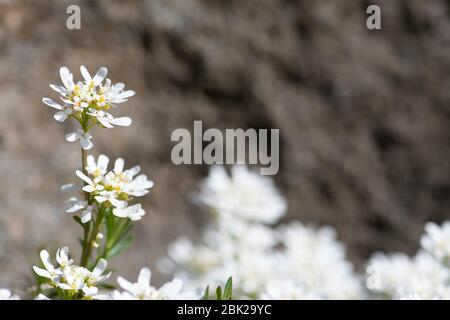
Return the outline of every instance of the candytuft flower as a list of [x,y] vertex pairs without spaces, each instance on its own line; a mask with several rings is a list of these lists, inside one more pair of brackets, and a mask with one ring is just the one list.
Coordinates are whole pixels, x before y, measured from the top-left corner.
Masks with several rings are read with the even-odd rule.
[[131,90],[124,90],[125,86],[123,83],[112,84],[111,80],[106,78],[108,71],[106,67],[101,67],[93,77],[89,73],[85,66],[81,66],[80,71],[83,77],[84,81],[75,82],[72,74],[67,67],[61,67],[59,73],[63,85],[49,85],[53,90],[60,94],[61,103],[58,103],[49,98],[45,97],[42,100],[44,104],[58,110],[53,117],[60,122],[64,122],[67,118],[72,117],[80,123],[81,129],[66,135],[66,140],[70,142],[79,141],[84,150],[88,150],[93,147],[92,136],[89,132],[91,128],[98,124],[105,128],[112,128],[115,126],[129,126],[132,122],[131,118],[127,117],[115,117],[109,112],[119,104],[125,102],[136,93]]
[[[128,218],[133,221],[139,220],[145,215],[145,211],[140,204],[128,205],[134,198],[146,195],[153,186],[153,182],[149,180],[146,175],[142,174],[138,175],[140,171],[140,166],[135,166],[128,170],[124,170],[124,159],[118,158],[114,163],[113,170],[108,171],[109,158],[105,155],[99,155],[97,162],[91,154],[87,157],[86,174],[77,169],[76,174],[84,183],[82,190],[90,194],[93,200],[97,201],[100,205],[112,206],[112,212],[116,217],[123,218]],[[81,210],[81,222],[85,223],[91,220],[93,209],[92,205],[88,205],[87,201],[73,197],[68,200],[68,205],[66,212],[73,213]]]
[[[36,274],[46,279],[46,283],[50,288],[59,289],[64,291],[63,296],[75,299],[92,299],[103,298],[98,293],[97,284],[108,279],[111,273],[104,274],[108,262],[104,259],[99,259],[98,263],[92,271],[77,265],[73,265],[73,260],[69,258],[68,251],[68,247],[59,248],[56,254],[56,258],[58,265],[55,267],[50,260],[49,254],[46,250],[42,250],[40,254],[42,262],[44,265],[45,269],[34,266],[33,268]],[[43,300],[49,299],[44,295],[37,298]]]

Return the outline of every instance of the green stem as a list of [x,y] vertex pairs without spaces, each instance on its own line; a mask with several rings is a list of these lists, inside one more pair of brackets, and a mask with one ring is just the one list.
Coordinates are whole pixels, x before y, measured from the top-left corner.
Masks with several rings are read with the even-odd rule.
[[[81,256],[81,265],[83,266],[87,263],[86,259],[86,254],[88,249],[89,243],[88,239],[90,231],[90,227],[91,223],[90,222],[85,224],[84,229],[84,233],[83,246]],[[82,167],[81,169],[84,174],[87,175],[86,167],[87,163],[87,152],[82,147],[81,149],[81,157]],[[88,192],[84,192],[84,198],[86,202],[89,202],[89,194]],[[86,185],[86,183],[83,184]]]
[[105,209],[101,206],[98,211],[97,219],[95,220],[92,231],[90,234],[89,240],[84,243],[84,245],[82,257],[81,262],[81,266],[86,267],[89,261],[89,259],[92,253],[93,248],[102,224],[105,213]]

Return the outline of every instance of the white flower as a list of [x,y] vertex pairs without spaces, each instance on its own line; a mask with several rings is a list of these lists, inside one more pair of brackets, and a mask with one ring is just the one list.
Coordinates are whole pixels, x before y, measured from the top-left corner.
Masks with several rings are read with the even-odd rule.
[[108,128],[112,128],[115,126],[130,126],[132,123],[132,119],[128,117],[126,117],[114,118],[111,114],[101,110],[90,109],[87,113],[89,115],[97,118],[97,119],[104,127]]
[[45,268],[45,269],[35,266],[33,266],[33,270],[34,270],[36,274],[42,277],[50,279],[53,282],[57,282],[60,277],[62,273],[62,272],[59,268],[55,268],[51,262],[49,254],[46,250],[41,250],[40,255],[41,260]]
[[95,177],[106,175],[109,161],[108,157],[102,154],[98,156],[98,160],[96,163],[94,156],[90,155],[87,156],[87,164],[86,169],[88,173],[89,174]]
[[92,216],[93,207],[90,205],[88,205],[86,201],[80,200],[75,197],[71,197],[67,202],[66,212],[69,213],[73,213],[81,210],[81,221],[83,224],[88,222],[91,220]]
[[[76,171],[76,175],[86,184],[81,189],[91,194],[99,204],[108,203],[113,206],[113,214],[119,217],[128,218],[134,221],[141,219],[145,213],[140,204],[127,206],[129,202],[135,197],[145,196],[149,191],[148,189],[153,186],[153,181],[148,180],[147,176],[143,174],[136,176],[140,171],[140,166],[135,166],[128,170],[124,170],[124,161],[121,157],[115,161],[113,171],[108,171],[109,158],[103,154],[99,156],[96,163],[94,156],[88,155],[86,168],[87,175],[79,170]],[[92,208],[85,202],[72,198],[69,201],[68,213],[83,209],[82,216],[82,223],[91,220]]]
[[96,178],[95,180],[96,182],[87,176],[82,172],[80,170],[76,170],[76,175],[87,184],[81,189],[84,191],[90,193],[94,193],[98,194],[98,192],[104,190],[104,186],[96,181],[98,180]]
[[59,122],[64,122],[67,118],[68,116],[72,114],[73,110],[73,109],[70,105],[64,104],[66,105],[61,105],[55,102],[49,98],[44,97],[42,100],[44,104],[55,109],[59,111],[54,114],[54,118]]
[[12,295],[10,289],[0,288],[0,300],[18,300],[20,299],[19,296],[15,295]]
[[69,142],[74,142],[79,140],[80,142],[81,147],[85,150],[90,150],[93,146],[93,144],[91,140],[92,139],[92,135],[88,132],[84,132],[83,130],[79,129],[75,132],[73,132],[66,134],[65,139]]
[[168,283],[164,284],[161,288],[157,289],[150,285],[151,277],[151,271],[147,268],[142,268],[140,272],[136,283],[132,283],[122,277],[118,277],[117,282],[124,291],[123,292],[115,291],[113,295],[113,299],[118,300],[175,300],[198,299],[198,294],[191,292],[183,292],[183,282],[179,279],[175,279]]
[[58,249],[56,255],[56,259],[61,268],[64,268],[71,265],[73,263],[73,259],[69,259],[68,252],[69,251],[68,247],[63,247]]
[[113,209],[113,214],[118,217],[123,218],[128,218],[133,221],[135,221],[139,220],[145,215],[145,211],[142,209],[141,204],[137,204],[135,205],[123,208],[117,208]]
[[449,291],[449,272],[446,268],[427,253],[423,252],[419,252],[415,257],[410,258],[404,254],[393,254],[388,256],[379,253],[374,255],[367,265],[376,273],[370,275],[376,278],[377,287],[373,288],[368,288],[375,294],[394,299],[401,299],[411,295],[418,296],[424,299],[433,299],[450,298]]
[[[107,261],[101,258],[95,268],[91,272],[86,268],[77,265],[73,265],[73,260],[69,258],[67,246],[59,249],[56,254],[56,259],[58,263],[58,267],[56,267],[51,263],[49,255],[46,250],[42,250],[40,254],[45,269],[34,266],[33,269],[39,276],[49,279],[47,285],[51,287],[69,291],[74,295],[76,294],[88,299],[100,299],[105,297],[98,294],[97,284],[108,279],[111,273],[103,274],[107,266]],[[48,298],[43,295],[37,298],[46,300]]]
[[61,79],[63,83],[64,87],[63,86],[55,85],[50,84],[50,87],[57,92],[63,96],[67,97],[68,96],[74,91],[75,85],[73,79],[73,75],[72,75],[67,67],[61,67],[59,71]]
[[283,247],[282,254],[281,272],[289,279],[303,285],[306,290],[320,294],[325,299],[357,299],[361,297],[362,291],[359,281],[354,274],[352,265],[345,258],[345,247],[335,239],[335,231],[329,227],[323,227],[319,229],[315,229],[303,225],[297,222],[285,226],[283,226],[278,229],[279,238]]
[[96,285],[98,283],[106,280],[110,277],[111,273],[103,274],[106,269],[107,265],[107,261],[104,259],[100,259],[98,263],[94,269],[89,275],[87,280],[88,284],[92,285]]
[[444,263],[450,263],[450,221],[446,221],[440,226],[434,223],[427,223],[425,226],[426,234],[422,236],[420,243],[423,248],[440,261]]
[[86,85],[91,86],[97,86],[101,84],[106,77],[108,72],[107,68],[103,67],[99,69],[93,79],[84,65],[83,64],[80,68],[81,73],[84,78],[85,82]]
[[277,222],[279,218],[285,214],[286,206],[286,202],[276,188],[272,180],[268,177],[262,176],[249,170],[245,166],[239,165],[234,165],[231,170],[231,176],[228,175],[223,167],[219,166],[213,166],[208,177],[203,183],[199,198],[203,202],[214,209],[225,214],[229,214],[237,218],[242,219],[270,224]]
[[266,300],[313,300],[322,299],[322,297],[316,293],[305,290],[303,286],[296,284],[289,280],[273,280],[268,282],[265,286],[265,290],[261,295],[261,299]]
[[105,127],[111,128],[115,125],[123,126],[127,126],[131,124],[131,119],[127,117],[114,118],[108,111],[112,108],[116,107],[116,104],[122,103],[135,94],[132,90],[123,91],[125,86],[123,83],[112,84],[110,79],[106,78],[108,71],[106,67],[101,67],[93,78],[84,66],[80,66],[80,71],[85,81],[74,82],[72,74],[67,67],[60,67],[60,75],[63,86],[59,85],[50,85],[50,87],[61,95],[61,100],[65,103],[62,106],[48,98],[44,98],[43,102],[47,105],[58,110],[54,117],[58,121],[62,122],[66,119],[68,115],[72,115],[79,120],[86,116],[91,116]]
[[104,190],[106,191],[100,191],[98,196],[94,198],[100,203],[107,202],[111,203],[114,207],[118,208],[122,208],[122,209],[126,207],[127,203],[126,201],[122,201],[117,199],[119,195],[120,194],[116,191],[108,191]]

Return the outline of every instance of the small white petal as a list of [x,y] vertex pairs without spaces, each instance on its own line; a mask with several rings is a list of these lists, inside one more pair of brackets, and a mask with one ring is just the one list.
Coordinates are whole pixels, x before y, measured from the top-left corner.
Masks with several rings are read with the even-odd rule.
[[117,174],[123,172],[124,162],[125,161],[121,158],[117,158],[114,165],[114,172]]
[[90,150],[93,146],[93,144],[91,140],[89,139],[87,139],[83,137],[79,139],[81,140],[80,141],[81,147],[85,150]]
[[65,140],[69,142],[74,142],[80,139],[81,137],[81,135],[77,132],[72,132],[65,135]]
[[86,82],[90,82],[92,79],[88,71],[84,65],[83,65],[81,66],[80,67],[80,71],[82,75]]
[[42,102],[48,106],[58,110],[62,110],[63,108],[62,106],[52,100],[52,99],[44,97],[42,100]]
[[54,114],[54,119],[58,121],[59,122],[64,122],[67,118],[68,117],[67,113],[63,111],[60,111]]
[[93,82],[95,86],[98,86],[106,77],[108,72],[107,68],[103,67],[101,67],[97,72],[95,76],[94,77]]
[[80,170],[76,170],[75,174],[82,180],[85,182],[90,185],[93,185],[93,181],[81,171]]
[[113,124],[119,126],[130,126],[132,123],[132,119],[128,117],[121,117],[119,118],[115,118],[110,122]]

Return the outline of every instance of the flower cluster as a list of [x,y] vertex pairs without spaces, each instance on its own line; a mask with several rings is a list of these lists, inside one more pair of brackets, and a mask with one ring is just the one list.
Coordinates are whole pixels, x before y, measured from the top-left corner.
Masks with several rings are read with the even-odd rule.
[[[97,284],[108,279],[111,273],[104,274],[108,262],[104,259],[100,259],[94,269],[91,271],[84,267],[73,264],[73,260],[69,258],[68,251],[68,247],[59,248],[56,254],[56,260],[58,264],[56,267],[52,264],[49,253],[44,249],[40,253],[41,260],[44,268],[34,266],[33,269],[37,275],[45,279],[45,284],[44,288],[54,289],[63,297],[70,300],[75,299],[104,299],[105,295],[100,295]],[[41,299],[49,299],[42,294],[38,297]]]
[[421,248],[415,256],[411,258],[405,254],[401,253],[386,255],[382,253],[376,253],[368,263],[368,271],[369,277],[367,281],[368,288],[375,297],[394,299],[450,299],[450,270],[448,264],[448,260],[450,252],[450,222],[445,222],[442,226],[432,223],[426,224],[425,229],[426,233],[421,238]]
[[218,284],[231,274],[235,284],[233,290],[235,298],[257,298],[288,299],[303,298],[344,299],[359,298],[363,295],[360,283],[353,273],[351,264],[345,260],[344,247],[336,241],[334,232],[331,228],[313,229],[297,222],[276,228],[269,225],[276,223],[285,214],[286,202],[270,179],[254,173],[243,166],[232,166],[230,177],[223,167],[212,167],[208,177],[202,184],[199,194],[200,201],[208,206],[215,217],[215,222],[207,228],[200,244],[183,238],[176,241],[168,248],[168,256],[160,261],[161,271],[170,270],[192,287],[202,287],[210,283]]
[[63,85],[49,85],[53,90],[60,94],[61,103],[58,103],[47,97],[42,98],[43,103],[52,108],[58,110],[54,115],[55,119],[60,122],[64,122],[68,117],[74,118],[81,124],[82,128],[66,135],[66,140],[70,142],[79,141],[83,149],[88,150],[93,147],[92,136],[88,131],[94,126],[98,124],[106,128],[112,128],[115,126],[127,126],[131,125],[132,121],[129,117],[120,117],[116,118],[110,113],[111,109],[124,102],[136,93],[131,90],[124,91],[125,85],[121,83],[112,84],[111,80],[107,78],[108,69],[103,67],[98,70],[93,78],[84,66],[80,66],[80,71],[85,81],[74,82],[73,75],[67,67],[60,67],[60,76]]
[[[91,154],[87,158],[87,165],[85,169],[86,174],[79,170],[76,171],[76,175],[86,184],[81,189],[90,196],[88,200],[81,200],[75,197],[69,199],[66,212],[71,213],[81,210],[81,222],[86,223],[91,220],[93,207],[92,204],[94,201],[103,206],[112,207],[112,214],[120,218],[128,218],[133,221],[140,220],[145,213],[140,204],[128,205],[134,198],[143,196],[147,194],[149,189],[153,186],[153,182],[149,180],[145,174],[138,175],[141,167],[137,166],[124,171],[124,161],[121,157],[115,161],[113,170],[108,171],[109,158],[104,155],[99,155],[97,162]],[[64,185],[62,189],[67,189],[68,185]]]

